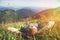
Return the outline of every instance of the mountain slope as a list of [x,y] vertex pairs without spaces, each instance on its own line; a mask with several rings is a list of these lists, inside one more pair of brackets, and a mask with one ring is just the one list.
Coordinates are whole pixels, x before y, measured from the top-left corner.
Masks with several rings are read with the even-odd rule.
[[33,19],[38,19],[47,21],[51,20],[60,21],[60,8],[54,8],[52,9],[48,9],[38,13],[35,15],[34,15]]
[[35,14],[35,12],[30,9],[23,8],[23,9],[18,10],[16,11],[18,15],[18,16],[23,18],[31,16]]

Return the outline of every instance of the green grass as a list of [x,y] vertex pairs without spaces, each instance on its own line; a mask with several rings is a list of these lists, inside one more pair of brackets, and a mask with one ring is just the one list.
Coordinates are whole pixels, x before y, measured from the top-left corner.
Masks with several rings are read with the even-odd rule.
[[[6,24],[2,24],[0,27],[0,40],[60,40],[60,31],[58,31],[58,28],[54,27],[51,31],[49,30],[44,30],[35,36],[32,37],[28,39],[28,38],[21,37],[23,36],[20,34],[11,33],[6,30],[7,27],[12,26],[18,29],[22,29],[21,28],[23,25],[14,24],[10,25]],[[25,24],[25,23],[24,22],[24,24]],[[56,25],[55,24],[55,26],[56,26]]]

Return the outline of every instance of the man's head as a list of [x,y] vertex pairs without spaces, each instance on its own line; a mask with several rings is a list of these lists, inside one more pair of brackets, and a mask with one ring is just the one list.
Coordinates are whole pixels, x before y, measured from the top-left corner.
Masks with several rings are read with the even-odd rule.
[[37,34],[38,30],[37,31],[37,27],[35,27],[33,23],[30,23],[27,28],[26,31],[28,36],[29,35],[33,35]]

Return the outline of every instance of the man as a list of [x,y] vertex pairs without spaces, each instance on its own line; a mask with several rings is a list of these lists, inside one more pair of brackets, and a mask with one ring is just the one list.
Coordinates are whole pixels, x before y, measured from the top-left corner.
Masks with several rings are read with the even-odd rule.
[[22,32],[22,35],[28,37],[30,37],[36,35],[38,32],[38,30],[36,26],[37,26],[35,23],[35,25],[32,23],[31,23],[27,26],[26,26],[21,30],[19,31]]

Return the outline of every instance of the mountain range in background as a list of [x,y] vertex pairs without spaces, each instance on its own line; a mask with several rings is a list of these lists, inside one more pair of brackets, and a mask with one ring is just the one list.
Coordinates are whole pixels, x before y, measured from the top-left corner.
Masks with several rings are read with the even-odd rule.
[[0,11],[4,11],[3,12],[7,10],[10,11],[14,10],[19,16],[20,17],[24,18],[32,16],[41,11],[45,9],[41,8],[29,7],[19,8],[7,7],[0,7]]
[[11,21],[15,21],[13,20],[18,21],[19,21],[23,19],[23,21],[26,17],[27,18],[30,20],[29,18],[31,18],[31,20],[34,19],[36,19],[42,22],[43,21],[47,21],[51,20],[60,21],[60,8],[52,8],[48,9],[40,8],[35,8],[31,7],[33,8],[29,7],[19,8],[20,9],[9,8],[5,7],[7,8],[3,7],[0,7],[0,22],[4,21],[4,22],[8,21],[7,22],[10,20]]

